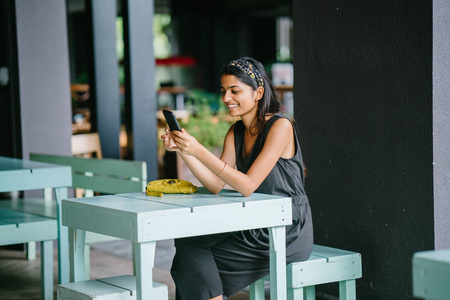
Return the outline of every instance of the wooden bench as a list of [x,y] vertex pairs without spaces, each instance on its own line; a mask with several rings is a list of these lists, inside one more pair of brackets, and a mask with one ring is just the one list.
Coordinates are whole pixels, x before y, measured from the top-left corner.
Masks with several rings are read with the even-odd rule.
[[[121,276],[84,281],[68,283],[59,285],[57,291],[57,300],[89,300],[93,299],[98,300],[121,300],[130,299],[128,300],[136,299],[136,281],[134,276],[129,275]],[[159,300],[168,300],[168,289],[166,285],[157,282],[153,282],[153,295],[152,299]]]
[[[356,300],[356,287],[355,280],[362,276],[362,267],[361,256],[359,253],[328,247],[318,245],[314,245],[312,254],[309,259],[305,261],[292,263],[287,266],[287,290],[288,300],[310,300],[315,299],[315,286],[321,284],[339,282],[339,300]],[[250,300],[265,300],[264,282],[269,280],[269,275],[252,284],[249,289],[250,295]]]
[[41,299],[53,299],[53,240],[58,240],[58,232],[56,220],[43,217],[31,214],[3,209],[0,209],[0,237],[1,235],[0,244],[1,246],[25,243],[31,241],[41,241]]
[[[132,192],[144,192],[147,184],[147,171],[146,162],[136,161],[130,161],[115,159],[106,159],[86,158],[30,153],[30,160],[60,165],[71,166],[72,170],[72,188],[80,188],[85,190],[84,197],[89,197],[93,196],[95,192],[109,194]],[[56,218],[57,212],[54,201],[52,201],[50,189],[45,189],[44,194],[45,202],[40,199],[25,199],[2,201],[0,203],[0,208],[10,209],[40,215],[45,217]],[[86,234],[86,245],[85,249],[86,265],[86,279],[89,279],[90,269],[90,244],[97,242],[117,240],[117,238],[111,237],[90,232]]]

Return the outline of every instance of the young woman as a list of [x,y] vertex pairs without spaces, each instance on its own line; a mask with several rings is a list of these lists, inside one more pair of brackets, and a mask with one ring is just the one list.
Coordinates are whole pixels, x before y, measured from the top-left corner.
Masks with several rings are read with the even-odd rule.
[[[311,213],[304,187],[304,173],[301,152],[296,133],[290,120],[280,114],[280,104],[276,96],[274,88],[261,63],[251,58],[244,57],[233,61],[223,67],[221,82],[222,100],[228,109],[230,115],[241,119],[231,126],[225,138],[222,155],[219,159],[184,130],[171,132],[166,129],[166,134],[161,136],[167,151],[177,151],[198,180],[212,193],[218,193],[226,183],[244,196],[257,192],[291,197],[293,202],[293,224],[286,227],[286,243],[287,263],[308,259],[312,250],[313,240]],[[176,287],[176,299],[201,300],[212,299],[217,300],[233,295],[255,281],[269,274],[269,234],[267,228],[245,231],[179,239],[175,240],[176,252],[171,270]]]

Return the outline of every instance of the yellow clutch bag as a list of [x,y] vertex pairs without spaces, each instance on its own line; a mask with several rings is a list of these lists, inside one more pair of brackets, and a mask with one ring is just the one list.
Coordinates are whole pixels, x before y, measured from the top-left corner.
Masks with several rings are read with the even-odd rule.
[[162,196],[163,193],[172,193],[170,194],[179,193],[188,194],[197,192],[198,188],[190,182],[185,180],[177,179],[162,179],[160,180],[156,180],[149,182],[146,188],[146,194],[149,196]]

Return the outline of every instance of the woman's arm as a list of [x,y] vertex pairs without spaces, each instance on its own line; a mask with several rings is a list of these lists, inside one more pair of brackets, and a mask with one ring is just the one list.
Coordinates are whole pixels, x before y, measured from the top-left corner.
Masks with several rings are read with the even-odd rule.
[[[199,143],[183,129],[180,134],[183,138],[177,137],[175,133],[166,131],[166,135],[162,135],[161,138],[164,139],[164,145],[167,151],[177,151],[180,156],[189,168],[193,174],[202,184],[206,188],[213,193],[219,193],[225,184],[217,175],[220,171],[216,173],[205,165],[197,156],[201,156],[202,160],[206,160],[210,161],[210,165],[215,164],[221,168],[223,168],[225,161],[227,165],[234,168],[235,164],[234,137],[234,124],[229,130],[225,138],[224,143],[223,151],[220,159]],[[195,150],[196,155],[192,155],[191,151]]]
[[[232,155],[232,161],[227,161],[231,159],[229,148],[234,150],[234,137],[231,137],[230,130],[225,140],[224,151],[221,160],[216,157],[184,131],[171,133],[180,153],[194,157],[202,164],[214,174],[221,174],[218,176],[210,176],[216,178],[218,177],[239,192],[244,196],[248,196],[254,192],[271,171],[280,157],[287,152],[291,152],[292,147],[295,147],[293,128],[289,120],[282,118],[274,123],[269,132],[262,150],[246,174],[234,169],[235,161],[235,154]],[[225,162],[230,165],[225,167]]]
[[203,186],[213,193],[218,193],[222,189],[225,184],[222,180],[208,169],[203,163],[193,156],[186,155],[179,152],[180,156],[196,178],[198,179]]

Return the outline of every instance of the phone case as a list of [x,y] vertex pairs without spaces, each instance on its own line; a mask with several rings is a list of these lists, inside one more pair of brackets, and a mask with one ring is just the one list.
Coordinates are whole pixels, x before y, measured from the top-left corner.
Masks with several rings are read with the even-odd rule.
[[181,129],[173,112],[168,110],[163,110],[163,113],[167,123],[171,131],[175,130],[180,131],[181,131]]

